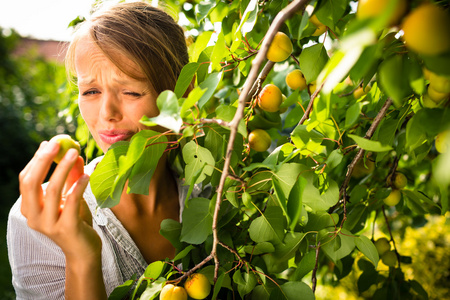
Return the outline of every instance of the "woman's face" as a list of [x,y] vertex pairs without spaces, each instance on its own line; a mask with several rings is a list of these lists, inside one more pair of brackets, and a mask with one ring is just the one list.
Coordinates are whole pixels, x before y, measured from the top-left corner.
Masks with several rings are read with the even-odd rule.
[[[145,81],[141,81],[128,76],[118,69],[89,38],[79,39],[75,52],[75,66],[78,80],[79,96],[79,106],[82,116],[95,140],[105,153],[109,147],[116,142],[124,140],[130,140],[135,133],[148,128],[139,122],[143,116],[153,117],[159,114],[156,104],[157,94],[152,86]],[[131,70],[138,70],[137,66],[127,58],[123,57],[120,62],[122,66]]]

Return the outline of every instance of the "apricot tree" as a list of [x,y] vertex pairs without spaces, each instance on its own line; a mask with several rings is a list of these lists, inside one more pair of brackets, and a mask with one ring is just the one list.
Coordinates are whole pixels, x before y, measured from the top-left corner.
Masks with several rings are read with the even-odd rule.
[[[356,268],[361,270],[357,284],[360,293],[372,293],[368,297],[388,299],[428,298],[420,283],[402,273],[402,266],[414,259],[403,255],[397,248],[392,224],[396,219],[411,220],[433,214],[445,214],[449,208],[450,158],[448,130],[450,122],[448,89],[440,89],[444,95],[432,98],[433,108],[424,103],[433,77],[443,78],[439,86],[447,86],[450,79],[449,25],[426,34],[438,42],[438,53],[417,51],[414,38],[403,36],[402,28],[408,30],[410,16],[421,10],[423,5],[432,5],[441,22],[448,25],[448,8],[439,1],[376,1],[371,4],[384,7],[357,16],[358,3],[350,0],[217,1],[167,1],[167,5],[177,11],[187,30],[191,62],[184,67],[174,90],[161,93],[157,101],[161,116],[141,120],[148,126],[159,125],[167,128],[167,132],[143,131],[135,135],[130,142],[120,142],[110,148],[92,176],[91,184],[100,208],[117,204],[126,180],[131,193],[145,193],[158,157],[169,150],[173,165],[189,190],[181,221],[164,220],[160,232],[178,249],[175,259],[151,263],[141,278],[132,278],[114,291],[110,298],[118,299],[132,289],[134,298],[155,299],[165,284],[182,285],[192,273],[203,273],[213,286],[209,298],[296,299],[312,299],[319,283],[338,282]],[[277,87],[285,97],[269,103],[267,111],[260,104],[260,92],[269,84]],[[308,88],[293,89],[286,84],[286,76],[294,70],[300,70]],[[380,256],[374,243],[379,236],[387,237],[389,251],[383,259],[386,269],[379,267]],[[255,148],[249,133],[261,130],[267,134],[259,144],[270,142],[269,149]],[[431,17],[417,19],[414,26],[429,28],[435,20]],[[384,202],[392,193],[397,201]],[[400,185],[396,180],[399,173],[404,176]],[[434,143],[440,134],[439,146]],[[196,84],[189,90],[192,79]]]

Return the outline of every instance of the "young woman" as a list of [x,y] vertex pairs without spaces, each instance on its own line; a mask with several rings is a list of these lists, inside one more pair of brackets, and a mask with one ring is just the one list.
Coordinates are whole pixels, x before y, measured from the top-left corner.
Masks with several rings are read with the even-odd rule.
[[[106,299],[113,289],[135,274],[140,275],[151,261],[174,257],[175,251],[171,244],[159,234],[161,220],[169,218],[179,220],[184,191],[172,172],[164,155],[160,161],[150,183],[148,196],[123,193],[119,204],[111,209],[96,209],[96,200],[89,186],[89,176],[101,158],[97,158],[84,168],[84,161],[75,150],[69,150],[52,174],[48,183],[43,183],[59,147],[55,142],[43,142],[32,159],[19,176],[21,197],[11,210],[8,223],[8,249],[17,299]],[[118,4],[96,13],[78,29],[68,49],[66,61],[68,70],[75,75],[79,90],[79,108],[91,134],[104,152],[115,142],[129,139],[136,133],[146,128],[139,121],[143,115],[151,117],[158,114],[156,99],[159,93],[168,89],[173,90],[178,76],[182,68],[188,61],[184,32],[169,15],[160,10],[140,2]]]

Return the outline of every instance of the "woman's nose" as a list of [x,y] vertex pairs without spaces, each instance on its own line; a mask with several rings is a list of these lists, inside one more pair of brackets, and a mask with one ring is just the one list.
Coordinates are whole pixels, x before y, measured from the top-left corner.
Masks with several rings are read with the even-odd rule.
[[102,104],[99,117],[107,121],[120,121],[123,117],[121,109],[121,103],[119,97],[112,93],[104,93],[103,95]]

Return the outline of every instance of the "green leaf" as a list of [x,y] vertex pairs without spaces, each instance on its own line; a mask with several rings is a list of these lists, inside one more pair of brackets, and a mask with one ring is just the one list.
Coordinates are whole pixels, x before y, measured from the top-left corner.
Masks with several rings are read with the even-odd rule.
[[281,285],[281,289],[288,300],[294,300],[299,299],[299,295],[301,295],[301,299],[304,300],[314,300],[315,298],[314,294],[310,286],[303,282],[299,281],[290,281]]
[[386,59],[380,64],[378,72],[378,80],[383,91],[390,97],[391,97],[395,105],[399,107],[403,105],[405,98],[412,94],[412,90],[409,83],[407,71],[406,67],[407,61],[407,57],[403,55],[393,55]]
[[287,210],[290,221],[289,227],[292,231],[296,227],[302,211],[303,209],[303,201],[302,203],[303,191],[307,185],[307,181],[303,176],[298,176],[296,181],[289,195],[287,206]]
[[165,219],[161,222],[160,229],[160,234],[172,243],[172,244],[176,249],[180,249],[182,247],[182,243],[180,242],[181,228],[181,223],[178,222],[172,219]]
[[147,287],[140,297],[139,299],[142,300],[151,300],[156,298],[159,294],[162,288],[166,281],[164,278],[160,278],[155,281],[149,283]]
[[249,272],[246,272],[242,274],[240,270],[238,269],[233,275],[233,280],[238,286],[238,291],[241,298],[242,299],[244,299],[244,296],[248,294],[253,290],[257,283],[257,281],[256,277],[253,273]]
[[121,285],[118,286],[114,288],[113,292],[109,295],[108,300],[120,300],[124,298],[129,292],[135,283],[136,279],[136,275],[135,273],[132,277]]
[[379,141],[375,141],[369,140],[359,136],[351,134],[347,135],[357,143],[359,147],[365,150],[373,152],[381,152],[388,151],[393,149],[392,146],[386,145],[382,145]]
[[178,78],[174,91],[177,97],[177,98],[181,98],[184,95],[192,81],[200,65],[200,63],[195,62],[191,62],[184,66]]
[[163,261],[156,261],[147,266],[147,267],[144,273],[144,275],[146,278],[151,280],[155,280],[160,277],[166,265]]
[[192,244],[199,244],[203,243],[206,239],[212,232],[212,222],[213,218],[209,210],[210,200],[205,198],[193,198],[187,201],[185,209],[183,211],[182,215],[183,223],[182,221],[181,240],[182,242],[186,242]]
[[300,67],[306,79],[307,83],[310,83],[316,79],[326,64],[329,58],[328,57],[327,52],[323,44],[320,43],[307,48],[304,48],[300,55],[299,59]]
[[285,237],[282,244],[279,244],[275,245],[275,252],[273,252],[273,256],[277,259],[286,261],[294,257],[300,245],[300,244],[305,236],[305,233],[295,232],[288,232],[285,236]]
[[212,70],[220,70],[221,66],[220,63],[228,54],[228,50],[226,47],[224,36],[222,32],[219,33],[219,34],[211,55],[211,63]]
[[[186,164],[185,173],[186,181],[189,185],[193,183],[196,184],[202,182],[206,177],[211,175],[214,171],[215,161],[210,151],[202,146],[196,144],[195,141],[191,141],[183,147],[182,153],[183,157]],[[200,174],[197,179],[193,181],[197,171],[200,170]]]
[[375,246],[370,239],[365,236],[362,235],[356,238],[355,239],[355,243],[357,248],[374,264],[375,268],[376,268],[378,264],[379,258],[378,252]]
[[362,104],[363,103],[357,102],[350,106],[346,112],[345,124],[345,128],[349,128],[354,125],[359,118],[361,112]]
[[190,245],[188,246],[184,249],[178,253],[177,254],[173,260],[173,261],[177,261],[185,257],[194,249],[196,248],[192,245]]
[[223,72],[220,72],[216,73],[211,73],[204,81],[199,84],[199,86],[202,90],[206,90],[206,91],[199,100],[198,102],[199,108],[203,108],[203,107],[210,99],[215,92],[216,89],[218,85],[221,81],[222,80]]
[[303,257],[300,262],[300,263],[294,273],[292,280],[297,281],[301,281],[302,278],[314,269],[315,265],[315,258],[316,254],[315,251],[308,251]]
[[150,117],[144,116],[140,122],[147,126],[154,126],[159,125],[168,129],[172,130],[176,133],[179,133],[182,124],[182,120],[180,114],[179,115],[180,108],[178,104],[178,99],[174,92],[169,90],[161,92],[157,99],[157,105],[160,112],[158,116],[149,118]]
[[[339,241],[336,238],[327,243],[323,244],[321,249],[332,261],[336,262],[344,257],[345,257],[351,253],[355,247],[355,238],[352,233],[345,229],[341,229],[343,230],[338,234],[340,238]],[[340,242],[340,246],[336,251],[336,244]]]
[[270,242],[274,244],[278,244],[283,241],[285,224],[285,219],[282,212],[281,208],[275,206],[271,206],[266,209],[263,215],[253,220],[250,226],[249,230],[250,238],[257,243],[266,242]]
[[263,242],[255,245],[248,245],[244,247],[244,251],[249,254],[256,255],[258,255],[266,253],[270,253],[275,251],[275,247],[271,243],[267,242]]
[[128,150],[129,142],[119,142],[114,144],[110,147],[102,160],[97,164],[96,168],[90,177],[90,183],[92,191],[96,198],[99,207],[111,207],[117,204],[110,196],[112,192],[112,188],[114,184],[116,178],[119,172],[119,157],[126,154],[127,150]]

